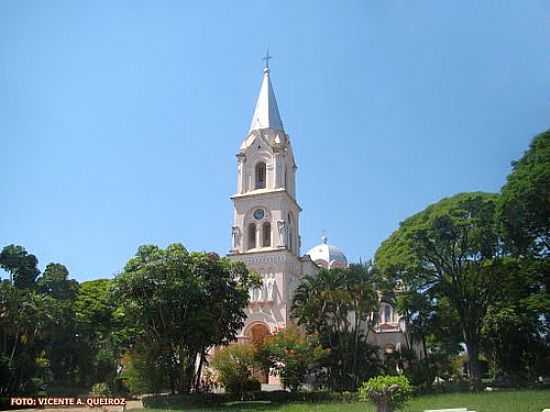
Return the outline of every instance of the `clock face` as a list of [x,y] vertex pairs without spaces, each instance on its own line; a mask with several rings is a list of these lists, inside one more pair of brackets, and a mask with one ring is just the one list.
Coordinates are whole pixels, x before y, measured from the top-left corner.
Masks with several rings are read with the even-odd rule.
[[263,219],[264,215],[264,210],[262,209],[256,209],[254,213],[254,217],[256,220],[260,220]]

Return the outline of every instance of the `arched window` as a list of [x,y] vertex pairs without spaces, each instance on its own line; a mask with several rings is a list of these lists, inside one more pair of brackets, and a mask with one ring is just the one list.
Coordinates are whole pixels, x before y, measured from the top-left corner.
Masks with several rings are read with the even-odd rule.
[[263,240],[262,245],[263,247],[267,247],[271,246],[271,225],[269,222],[265,222],[264,221],[262,230]]
[[254,223],[250,223],[248,227],[248,249],[254,249],[256,246],[256,224]]
[[262,189],[266,187],[266,165],[264,162],[260,162],[256,165],[255,172],[255,189]]

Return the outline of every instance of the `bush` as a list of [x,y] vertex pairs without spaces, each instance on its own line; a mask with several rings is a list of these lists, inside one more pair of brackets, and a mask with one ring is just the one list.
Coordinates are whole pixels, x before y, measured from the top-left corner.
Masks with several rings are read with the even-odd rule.
[[228,383],[224,385],[225,389],[230,393],[235,394],[239,394],[240,395],[246,392],[250,392],[261,391],[261,384],[257,378],[253,377],[249,377],[242,381],[240,380],[231,378]]
[[259,380],[255,378],[251,378],[247,383],[245,387],[245,391],[255,392],[256,391],[261,391],[261,384]]
[[328,350],[325,350],[319,345],[317,337],[311,335],[307,336],[295,326],[289,326],[273,336],[268,336],[260,347],[257,356],[259,362],[263,364],[266,369],[274,369],[280,377],[285,388],[289,388],[293,392],[297,391],[306,380],[307,375],[318,366],[318,362],[327,354]]
[[112,394],[110,389],[107,383],[103,382],[101,383],[97,383],[92,386],[90,393],[90,395],[97,396],[109,396]]
[[377,406],[377,412],[392,412],[402,406],[410,397],[412,393],[412,388],[409,383],[408,379],[404,376],[386,376],[373,377],[363,384],[359,390],[359,394],[360,400],[372,400]]
[[136,346],[132,351],[125,354],[122,359],[122,363],[124,368],[121,378],[119,380],[117,389],[122,393],[129,391],[131,395],[136,395],[146,393],[159,393],[163,387],[168,387],[167,375],[164,369],[158,362],[157,352],[147,352],[142,346]]
[[256,350],[253,344],[233,344],[232,345],[219,349],[214,355],[212,359],[211,366],[216,370],[220,382],[228,392],[241,394],[241,398],[245,392],[258,390],[261,386],[258,380],[252,377],[251,371],[256,365]]

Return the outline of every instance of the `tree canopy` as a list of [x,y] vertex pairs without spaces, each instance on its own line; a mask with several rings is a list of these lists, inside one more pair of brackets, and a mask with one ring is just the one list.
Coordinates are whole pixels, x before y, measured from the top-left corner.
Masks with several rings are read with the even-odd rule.
[[290,388],[291,392],[299,390],[301,385],[305,382],[307,375],[320,366],[319,361],[326,356],[328,351],[320,346],[318,336],[314,335],[307,335],[301,330],[295,326],[291,325],[272,336],[268,336],[258,349],[257,356],[264,366],[275,371],[280,377],[285,388]]
[[332,390],[355,390],[362,380],[375,374],[379,366],[379,362],[376,349],[367,343],[368,335],[375,322],[370,315],[378,309],[378,297],[375,286],[375,275],[370,265],[351,265],[348,269],[321,269],[316,276],[306,276],[296,290],[292,306],[292,315],[307,332],[319,336],[321,346],[330,351],[322,363],[326,375],[320,377]]
[[536,136],[532,141],[529,148],[520,160],[513,162],[513,171],[508,177],[506,183],[502,189],[502,194],[498,206],[498,213],[507,242],[507,246],[516,254],[529,254],[539,257],[550,257],[550,129]]
[[180,244],[173,244],[164,249],[151,245],[141,246],[136,255],[126,265],[123,272],[116,277],[114,293],[123,311],[125,324],[138,326],[136,339],[143,341],[158,351],[159,357],[171,378],[172,389],[185,393],[190,390],[196,377],[195,363],[198,356],[203,356],[211,346],[228,344],[236,338],[236,333],[244,326],[245,312],[249,297],[249,288],[258,285],[257,277],[248,272],[244,264],[220,257],[213,253],[190,253]]
[[0,253],[0,267],[9,273],[10,281],[15,287],[23,289],[32,287],[37,277],[40,273],[39,269],[37,268],[38,260],[34,255],[28,253],[23,246],[11,244],[3,248],[3,249]]
[[429,300],[448,299],[452,309],[456,311],[463,339],[468,351],[471,374],[475,385],[479,385],[480,380],[479,357],[482,323],[488,308],[492,301],[494,289],[498,284],[501,267],[498,257],[502,255],[495,216],[497,195],[477,192],[460,194],[444,199],[402,222],[399,228],[377,249],[375,261],[380,270],[388,277],[404,282],[412,289],[428,296]]

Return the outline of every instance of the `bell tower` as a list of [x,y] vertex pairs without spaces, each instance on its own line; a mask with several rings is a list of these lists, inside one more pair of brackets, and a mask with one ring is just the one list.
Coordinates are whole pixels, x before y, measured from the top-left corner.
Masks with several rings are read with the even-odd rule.
[[248,268],[261,276],[263,286],[249,291],[250,299],[246,312],[247,320],[237,339],[241,342],[257,343],[268,335],[286,327],[290,321],[290,311],[294,292],[304,274],[317,272],[317,268],[308,256],[300,257],[299,220],[301,209],[296,199],[296,165],[291,143],[282,123],[271,81],[268,54],[266,60],[259,94],[249,130],[237,154],[237,191],[232,197],[234,213],[232,231],[232,243],[229,255],[230,259],[244,262]]
[[299,223],[299,214],[301,210],[296,200],[295,176],[297,168],[289,138],[284,130],[270,78],[270,67],[266,64],[256,106],[249,131],[241,146],[237,156],[237,192],[232,198],[234,205],[234,223],[232,229],[232,247],[229,254],[234,255],[284,250],[295,256],[299,256],[300,250]]

